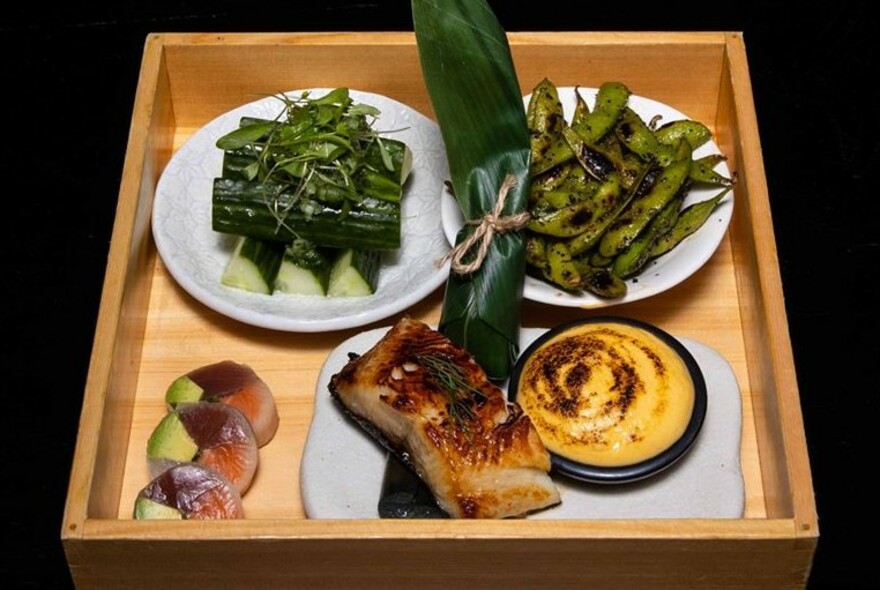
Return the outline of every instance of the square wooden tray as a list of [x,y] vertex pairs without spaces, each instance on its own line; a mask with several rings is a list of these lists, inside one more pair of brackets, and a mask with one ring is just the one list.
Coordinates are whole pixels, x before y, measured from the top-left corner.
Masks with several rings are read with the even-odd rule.
[[[743,395],[742,463],[747,497],[742,519],[423,521],[306,519],[300,497],[300,461],[311,418],[318,372],[329,351],[359,329],[316,334],[278,332],[244,325],[213,312],[194,300],[171,279],[156,253],[149,223],[155,185],[170,156],[195,130],[223,112],[268,94],[297,88],[342,86],[384,94],[433,117],[412,33],[236,34],[152,34],[146,41],[61,536],[77,588],[140,587],[187,588],[210,580],[226,588],[386,588],[409,583],[425,588],[701,587],[794,588],[806,583],[818,537],[817,518],[744,41],[736,32],[654,33],[537,33],[509,34],[520,83],[525,94],[544,76],[559,86],[597,86],[606,80],[622,80],[637,94],[662,101],[711,126],[738,179],[734,215],[728,234],[711,260],[690,279],[662,295],[615,308],[613,313],[641,319],[715,347],[733,367]],[[163,392],[172,379],[191,368],[228,357],[253,365],[276,392],[282,422],[275,439],[261,450],[260,474],[245,499],[248,519],[239,521],[136,521],[131,518],[133,498],[148,479],[143,445],[164,411]],[[524,302],[523,325],[549,327],[591,312]],[[441,309],[442,288],[406,312],[434,324]],[[392,324],[395,316],[362,329]]]

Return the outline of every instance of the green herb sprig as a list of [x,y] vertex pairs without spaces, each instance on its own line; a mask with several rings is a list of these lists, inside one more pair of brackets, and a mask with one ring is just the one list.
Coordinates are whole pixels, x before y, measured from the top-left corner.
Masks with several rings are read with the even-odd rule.
[[446,356],[435,354],[416,355],[415,361],[428,372],[430,376],[443,390],[447,394],[449,413],[454,423],[465,435],[470,440],[471,432],[468,422],[474,419],[475,415],[469,401],[471,396],[485,399],[485,394],[480,390],[469,383],[466,378],[466,372],[461,367]]

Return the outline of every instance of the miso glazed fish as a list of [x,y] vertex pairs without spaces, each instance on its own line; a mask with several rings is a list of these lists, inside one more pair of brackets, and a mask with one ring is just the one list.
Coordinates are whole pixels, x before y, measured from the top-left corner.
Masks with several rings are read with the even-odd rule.
[[356,421],[418,474],[431,490],[439,506],[452,518],[495,518],[520,517],[561,502],[558,490],[549,475],[550,457],[530,420],[518,405],[507,401],[503,391],[491,382],[470,353],[424,323],[405,317],[394,325],[375,346],[360,356],[354,357],[329,381],[330,393]]

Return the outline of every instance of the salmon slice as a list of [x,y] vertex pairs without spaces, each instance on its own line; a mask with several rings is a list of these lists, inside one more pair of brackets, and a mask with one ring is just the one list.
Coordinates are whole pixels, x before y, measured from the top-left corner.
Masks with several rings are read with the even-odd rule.
[[205,401],[224,403],[241,411],[249,419],[259,446],[263,447],[273,439],[279,425],[279,416],[273,392],[257,373],[248,365],[235,362],[231,360],[225,360],[199,367],[177,378],[169,387],[166,393],[166,401],[172,409],[179,403]]
[[343,409],[382,444],[392,451],[428,485],[440,507],[450,516],[456,518],[495,518],[518,517],[560,503],[559,493],[549,474],[551,464],[549,455],[530,420],[518,405],[507,401],[503,391],[490,381],[470,353],[424,323],[404,317],[392,327],[375,346],[362,355],[351,359],[329,382],[330,393]]
[[156,477],[139,492],[135,503],[134,518],[139,519],[235,519],[245,517],[241,496],[229,480],[213,470],[195,463],[182,463],[164,471]]
[[171,466],[184,462],[194,462],[214,470],[230,481],[242,496],[250,487],[258,466],[259,450],[251,424],[241,412],[231,406],[209,402],[180,403],[163,418],[152,433],[147,446],[148,458],[153,478]]

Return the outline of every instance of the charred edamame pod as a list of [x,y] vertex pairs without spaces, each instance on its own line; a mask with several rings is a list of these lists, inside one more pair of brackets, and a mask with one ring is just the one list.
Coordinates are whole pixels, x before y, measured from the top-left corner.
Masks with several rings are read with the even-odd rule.
[[605,232],[622,212],[629,206],[630,202],[647,194],[652,188],[660,172],[660,168],[650,166],[645,168],[640,178],[633,188],[624,191],[619,184],[613,184],[617,177],[609,177],[607,188],[609,199],[613,198],[605,212],[601,217],[597,218],[595,223],[581,234],[567,241],[572,254],[578,256],[594,248]]
[[619,139],[615,133],[608,133],[601,141],[597,147],[612,163],[620,176],[621,184],[625,189],[630,189],[641,176],[646,167],[646,163],[637,156],[628,151],[625,151]]
[[626,106],[631,93],[627,86],[619,82],[604,82],[598,89],[593,109],[579,118],[577,122],[573,121],[572,128],[589,144],[595,144],[607,133],[613,129],[622,111]]
[[620,214],[609,227],[603,235],[599,243],[599,253],[607,257],[613,257],[622,251],[646,228],[649,223],[682,188],[687,179],[691,160],[687,157],[675,161],[662,169],[652,189],[645,195],[632,201],[627,209]]
[[528,222],[527,229],[540,234],[563,238],[568,238],[582,233],[596,216],[592,201],[584,200],[553,211],[540,217],[534,217]]
[[581,277],[581,288],[599,297],[607,299],[611,299],[623,297],[627,291],[626,282],[614,274],[612,270],[608,268],[596,267],[575,259],[574,263]]
[[668,165],[674,157],[674,148],[659,141],[650,128],[632,108],[625,107],[615,128],[616,135],[626,148],[646,161],[655,161],[662,166]]
[[546,245],[545,238],[542,236],[531,234],[526,237],[525,244],[525,249],[526,263],[540,270],[546,269],[547,264]]
[[674,145],[681,140],[686,140],[694,150],[711,140],[711,132],[707,126],[702,123],[692,120],[684,119],[667,123],[661,126],[654,131],[654,135],[661,144],[670,145]]
[[600,184],[596,183],[584,187],[579,190],[561,190],[547,191],[541,194],[540,198],[544,203],[536,203],[536,209],[551,209],[556,210],[589,200]]
[[563,135],[564,139],[571,149],[574,156],[577,160],[591,176],[599,180],[603,180],[610,173],[616,170],[613,163],[608,157],[595,147],[586,141],[571,127],[568,127],[563,130]]
[[615,257],[611,266],[612,271],[624,280],[640,272],[651,256],[651,249],[659,238],[669,232],[676,222],[679,216],[684,198],[684,194],[681,190],[678,195],[669,202],[657,215],[643,232],[622,252]]
[[547,264],[543,271],[546,279],[557,286],[567,290],[577,290],[581,288],[582,278],[579,271],[567,246],[561,242],[555,242],[547,245],[546,252]]
[[589,260],[589,264],[594,267],[601,268],[606,268],[610,267],[613,263],[615,259],[602,256],[599,252],[595,251],[590,254]]
[[565,180],[574,168],[580,166],[577,162],[573,160],[568,163],[564,163],[554,167],[532,178],[530,184],[530,201],[535,201],[542,192],[558,188]]
[[588,104],[581,94],[579,88],[575,88],[575,99],[576,101],[574,113],[572,119],[571,126],[576,129],[580,128],[582,126],[587,124],[586,118],[590,113],[590,109]]
[[530,192],[529,211],[533,218],[541,218],[557,210],[594,198],[600,183],[592,178],[588,178],[579,165],[574,163],[575,170],[562,182],[551,189],[543,190],[532,188]]
[[681,212],[674,226],[654,243],[650,251],[650,258],[654,258],[668,252],[676,246],[684,239],[696,231],[708,218],[711,213],[732,187],[728,186],[714,197],[688,206]]
[[717,165],[726,159],[722,154],[710,154],[709,155],[693,160],[689,174],[690,179],[696,182],[726,186],[732,183],[732,179],[726,177],[714,170]]
[[532,159],[530,172],[532,176],[540,174],[572,158],[573,152],[562,136],[563,128],[568,128],[564,119],[563,110],[556,87],[546,77],[534,88],[527,109],[527,122],[531,138],[531,153]]
[[584,228],[582,232],[567,241],[567,245],[573,254],[579,255],[594,247],[608,227],[616,217],[627,206],[633,191],[623,191],[616,173],[609,175],[595,193],[592,201],[605,204],[601,213],[597,212],[592,221]]
[[589,184],[597,182],[592,176],[588,175],[581,165],[574,159],[563,165],[570,170],[556,187],[561,190],[577,191],[585,189]]

